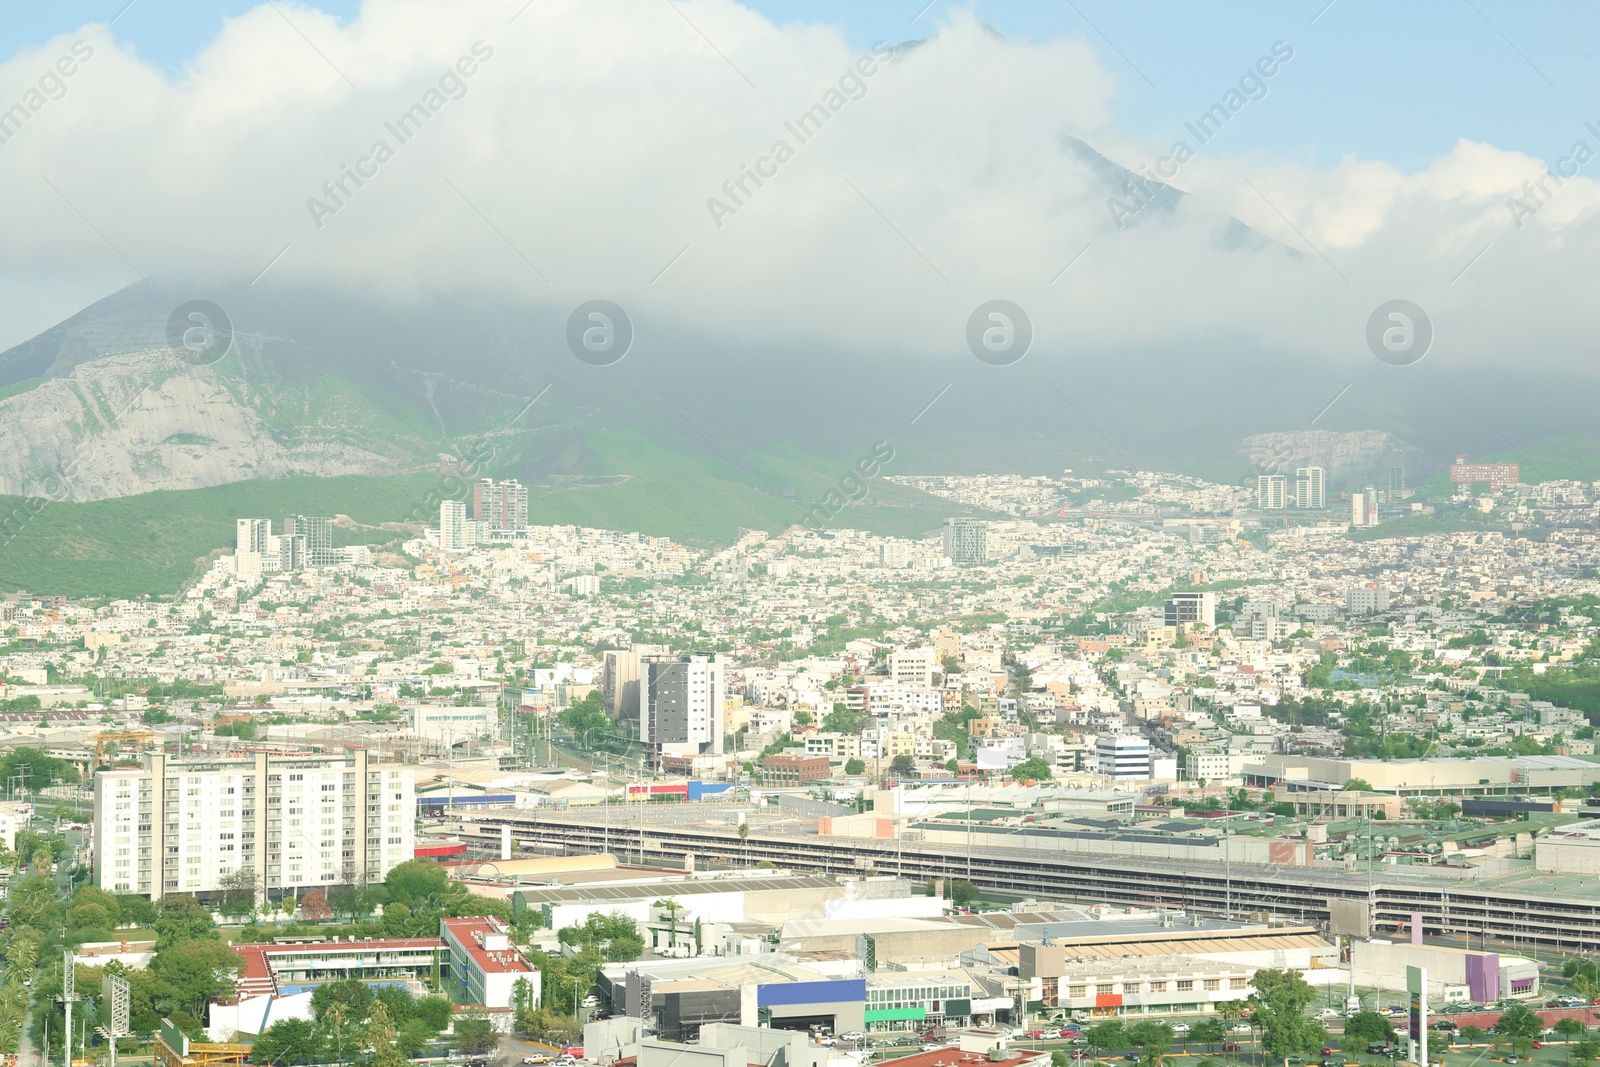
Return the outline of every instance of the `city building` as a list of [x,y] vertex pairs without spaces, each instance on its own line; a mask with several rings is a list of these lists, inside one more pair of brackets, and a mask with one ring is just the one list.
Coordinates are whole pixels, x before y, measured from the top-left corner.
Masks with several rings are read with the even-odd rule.
[[761,774],[762,784],[774,786],[781,785],[801,785],[815,781],[829,781],[832,776],[830,760],[823,755],[797,755],[779,754],[766,757],[762,762]]
[[512,530],[525,528],[528,524],[528,488],[514,479],[499,482],[488,477],[474,482],[470,518],[484,525],[486,530]]
[[440,918],[440,936],[448,951],[448,969],[444,977],[445,984],[455,1002],[495,1008],[510,1008],[514,1003],[516,983],[525,980],[532,1003],[539,1004],[541,993],[541,973],[511,942],[508,927],[495,917]]
[[1323,509],[1326,505],[1326,470],[1320,466],[1309,466],[1296,469],[1296,486],[1295,495],[1296,507],[1300,509]]
[[1390,464],[1388,468],[1387,490],[1391,499],[1398,499],[1406,494],[1407,489],[1406,478],[1406,470],[1403,464],[1396,462]]
[[440,503],[440,548],[444,551],[461,551],[471,547],[475,540],[471,535],[466,503],[462,501],[445,500]]
[[1388,611],[1390,599],[1387,589],[1381,586],[1369,585],[1367,586],[1355,586],[1346,590],[1346,611],[1352,614],[1367,614]]
[[1150,750],[1149,741],[1143,737],[1131,735],[1104,735],[1097,740],[1096,749],[1099,773],[1116,781],[1149,779],[1150,775]]
[[1449,470],[1450,482],[1455,485],[1470,485],[1474,483],[1487,483],[1493,491],[1520,483],[1520,465],[1515,463],[1469,463],[1467,455],[1458,455]]
[[1287,479],[1285,475],[1271,474],[1257,476],[1257,507],[1262,510],[1284,510],[1286,506]]
[[611,718],[633,724],[632,734],[637,736],[639,701],[639,682],[642,659],[647,656],[661,656],[670,650],[665,646],[635,644],[628,649],[606,650],[603,655],[601,678],[602,682],[602,696],[607,713]]
[[724,739],[725,674],[721,655],[691,654],[660,654],[641,657],[638,684],[638,735],[658,766],[662,755],[687,756],[723,753]]
[[96,868],[95,884],[109,892],[159,898],[168,893],[213,895],[241,870],[254,875],[258,899],[276,898],[310,889],[382,880],[394,866],[413,857],[415,804],[411,769],[396,765],[369,763],[367,751],[358,749],[343,757],[275,757],[260,751],[250,758],[182,759],[147,753],[142,767],[99,771],[94,780],[92,835]]
[[1351,493],[1351,508],[1350,525],[1356,527],[1377,526],[1379,521],[1377,502],[1377,493],[1369,486],[1365,491]]
[[934,675],[940,668],[935,649],[930,646],[892,652],[888,658],[888,674],[890,681],[902,685],[931,686]]
[[987,558],[987,523],[982,521],[956,518],[946,518],[943,530],[943,555],[958,565],[984,563]]
[[445,706],[429,704],[419,704],[409,708],[411,733],[440,745],[455,746],[487,736],[492,740],[497,739],[500,733],[500,716],[495,708],[484,706]]
[[1198,624],[1211,628],[1215,628],[1216,594],[1214,591],[1176,592],[1164,604],[1164,625],[1170,627],[1184,627]]
[[332,518],[323,516],[307,516],[291,514],[285,517],[283,531],[279,538],[279,566],[281,570],[295,571],[310,567],[328,566],[339,562],[333,545]]

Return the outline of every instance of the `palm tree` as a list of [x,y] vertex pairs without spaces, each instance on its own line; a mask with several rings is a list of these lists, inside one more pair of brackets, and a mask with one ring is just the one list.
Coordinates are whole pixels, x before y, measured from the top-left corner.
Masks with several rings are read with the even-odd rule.
[[738,835],[741,841],[744,858],[744,866],[749,867],[748,854],[748,841],[750,834],[750,828],[748,822],[740,821],[738,828]]

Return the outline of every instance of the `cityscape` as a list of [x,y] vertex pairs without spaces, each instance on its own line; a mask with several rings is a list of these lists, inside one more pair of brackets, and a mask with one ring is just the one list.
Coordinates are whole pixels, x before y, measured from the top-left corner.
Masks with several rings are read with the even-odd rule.
[[0,279],[0,1067],[1179,1067],[1585,1067],[1600,1055],[1600,378],[1591,358],[1600,215],[1589,7],[1328,2],[1157,7],[1027,0],[795,5],[782,0],[83,2],[16,12],[0,29],[0,168],[7,192]]

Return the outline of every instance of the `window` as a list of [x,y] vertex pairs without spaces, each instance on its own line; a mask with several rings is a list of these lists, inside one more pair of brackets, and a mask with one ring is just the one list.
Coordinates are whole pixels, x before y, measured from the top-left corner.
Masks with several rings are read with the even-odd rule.
[[1096,986],[1097,995],[1102,996],[1110,996],[1113,992],[1113,984],[1109,983],[1101,983]]
[[1067,987],[1067,995],[1075,1000],[1079,1000],[1089,995],[1089,990],[1088,986],[1075,985]]
[[1241,990],[1247,988],[1247,979],[1236,977],[1229,980],[1229,990]]
[[1177,980],[1177,991],[1181,992],[1192,991],[1194,984],[1192,980]]

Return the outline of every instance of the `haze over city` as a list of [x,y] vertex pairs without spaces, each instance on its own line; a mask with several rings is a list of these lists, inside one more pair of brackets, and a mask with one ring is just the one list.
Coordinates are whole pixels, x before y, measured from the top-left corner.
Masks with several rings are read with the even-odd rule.
[[1600,144],[1592,7],[1487,2],[1154,5],[747,0],[322,0],[79,0],[11,13],[0,36],[0,1024],[2,1067],[286,1064],[797,1067],[1163,1067],[1580,1065],[1600,1057],[1600,560],[1600,380],[1593,367]]

